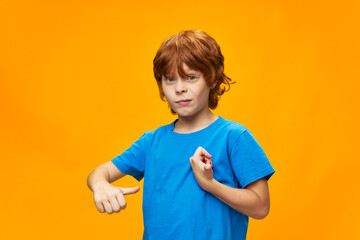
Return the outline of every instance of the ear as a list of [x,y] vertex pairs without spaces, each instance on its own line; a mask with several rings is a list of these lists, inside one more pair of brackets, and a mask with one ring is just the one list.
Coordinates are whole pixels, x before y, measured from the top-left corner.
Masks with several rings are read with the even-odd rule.
[[218,81],[214,81],[211,86],[211,90],[212,89],[216,86],[217,82]]

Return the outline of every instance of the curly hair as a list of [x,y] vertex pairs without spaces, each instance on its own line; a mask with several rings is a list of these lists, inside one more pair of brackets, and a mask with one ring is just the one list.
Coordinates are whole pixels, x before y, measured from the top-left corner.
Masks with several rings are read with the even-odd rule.
[[[221,52],[220,47],[214,39],[202,30],[188,30],[186,31],[181,31],[167,38],[160,46],[153,61],[153,67],[154,75],[158,85],[160,93],[160,97],[162,101],[166,101],[162,88],[162,76],[167,76],[172,73],[173,73],[176,68],[180,76],[184,78],[187,77],[182,66],[184,62],[191,69],[202,72],[209,88],[216,82],[215,88],[210,89],[208,103],[209,109],[215,109],[222,94],[230,89],[230,84],[237,83],[232,81],[229,77],[224,74],[224,58]],[[221,83],[229,86],[227,90],[221,87]],[[171,107],[171,112],[174,116],[176,113]]]

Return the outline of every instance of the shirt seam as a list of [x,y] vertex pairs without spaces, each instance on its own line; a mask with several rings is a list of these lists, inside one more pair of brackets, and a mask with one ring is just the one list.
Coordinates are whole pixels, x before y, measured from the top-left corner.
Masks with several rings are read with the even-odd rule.
[[265,176],[262,177],[266,177],[267,175],[272,173],[275,172],[273,168],[269,167],[267,167],[267,168],[260,172],[252,175],[251,176],[246,178],[243,182],[245,183],[244,186],[246,186],[250,183],[252,182],[248,182],[250,179],[258,177],[258,176],[262,176],[265,173],[269,173]]
[[233,148],[239,139],[248,129],[245,129],[236,139],[230,149],[230,153],[231,153]]

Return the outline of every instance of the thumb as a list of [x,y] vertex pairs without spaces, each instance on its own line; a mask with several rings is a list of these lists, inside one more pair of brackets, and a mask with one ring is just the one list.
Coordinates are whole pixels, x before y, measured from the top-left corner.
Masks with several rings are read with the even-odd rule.
[[211,170],[212,166],[210,163],[206,163],[204,167],[205,170]]
[[204,167],[205,170],[211,170],[212,166],[212,162],[211,158],[205,158],[205,162]]
[[123,195],[126,195],[133,194],[139,191],[140,189],[140,187],[138,186],[136,187],[128,188],[124,188],[120,187],[121,192],[122,190]]

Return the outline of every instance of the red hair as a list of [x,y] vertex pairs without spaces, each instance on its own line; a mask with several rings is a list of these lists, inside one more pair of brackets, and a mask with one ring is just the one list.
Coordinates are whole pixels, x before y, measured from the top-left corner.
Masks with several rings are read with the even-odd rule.
[[[234,83],[229,77],[224,74],[224,58],[221,52],[220,47],[213,38],[206,33],[200,30],[190,30],[186,31],[181,31],[167,38],[160,46],[153,61],[153,67],[154,75],[158,85],[160,93],[160,97],[162,101],[166,101],[162,88],[162,76],[168,76],[176,70],[182,78],[188,77],[182,68],[183,62],[191,69],[202,72],[209,87],[216,83],[215,87],[210,90],[208,104],[210,109],[215,109],[222,94],[230,89],[230,84]],[[225,84],[229,86],[229,89],[221,88],[220,84]],[[177,113],[171,108],[171,113],[175,115]]]

